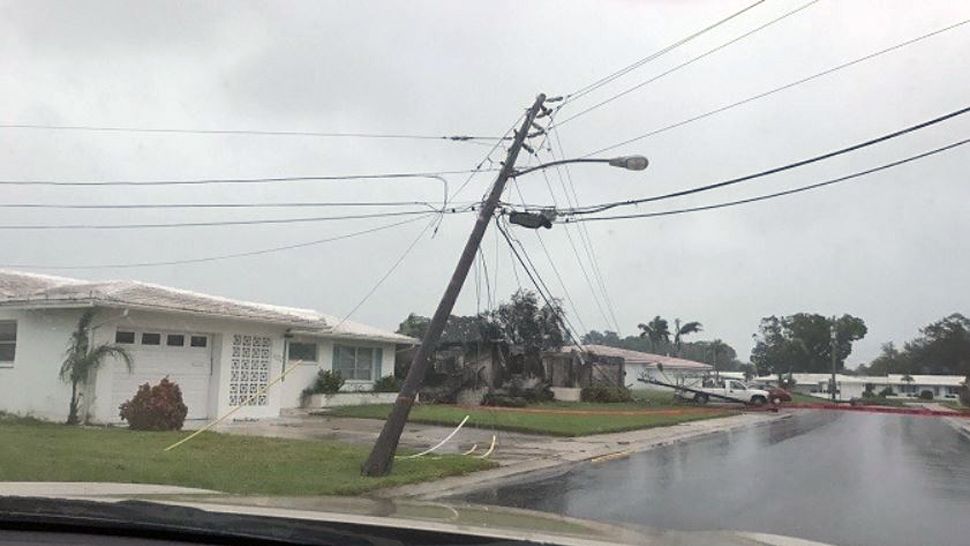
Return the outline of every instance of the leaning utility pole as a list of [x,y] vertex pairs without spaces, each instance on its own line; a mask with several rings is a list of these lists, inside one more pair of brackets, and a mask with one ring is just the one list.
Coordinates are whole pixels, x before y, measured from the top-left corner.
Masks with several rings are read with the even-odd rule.
[[521,126],[515,136],[506,158],[488,197],[481,207],[478,217],[453,274],[419,347],[412,360],[408,373],[389,416],[367,460],[362,467],[362,474],[368,476],[383,476],[390,472],[397,447],[411,408],[422,384],[430,361],[430,355],[438,342],[475,257],[487,227],[496,209],[508,179],[514,174],[516,160],[531,127],[545,100],[545,94],[539,94],[534,103],[529,109]]
[[833,402],[836,402],[836,393],[837,389],[836,385],[837,361],[837,339],[836,318],[834,315],[831,320],[830,330],[831,346],[830,350],[831,354],[831,398]]

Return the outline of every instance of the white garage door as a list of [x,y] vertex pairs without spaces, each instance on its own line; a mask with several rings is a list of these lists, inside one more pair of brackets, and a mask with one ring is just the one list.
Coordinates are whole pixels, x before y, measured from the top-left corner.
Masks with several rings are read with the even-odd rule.
[[165,376],[179,385],[184,402],[188,408],[187,419],[203,419],[208,417],[208,389],[211,372],[211,337],[206,335],[181,332],[167,332],[155,330],[125,330],[119,329],[116,334],[116,342],[130,351],[134,362],[130,374],[123,363],[117,362],[114,369],[112,387],[112,413],[116,417],[120,405],[134,395],[139,386],[147,382],[154,386]]

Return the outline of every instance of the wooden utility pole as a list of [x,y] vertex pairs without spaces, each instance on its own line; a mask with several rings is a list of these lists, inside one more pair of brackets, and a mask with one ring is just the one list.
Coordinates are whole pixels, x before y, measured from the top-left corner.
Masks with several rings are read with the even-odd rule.
[[430,361],[430,356],[438,342],[478,250],[488,225],[496,209],[508,179],[515,173],[516,160],[531,127],[545,100],[545,94],[540,94],[529,109],[521,126],[515,136],[506,158],[488,197],[481,207],[478,217],[449,283],[418,349],[414,354],[408,373],[393,407],[369,456],[362,468],[362,474],[368,476],[384,476],[390,472],[400,437],[415,399],[423,383]]

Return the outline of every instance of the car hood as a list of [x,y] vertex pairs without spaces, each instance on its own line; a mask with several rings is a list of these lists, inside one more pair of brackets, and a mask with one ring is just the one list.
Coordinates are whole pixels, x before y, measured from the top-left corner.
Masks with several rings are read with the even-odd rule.
[[[151,511],[151,503],[164,507],[179,507],[211,514],[266,518],[426,531],[494,538],[498,540],[524,540],[550,544],[579,545],[630,544],[660,546],[694,544],[736,546],[808,546],[820,543],[775,535],[728,530],[706,531],[685,531],[663,530],[637,525],[604,523],[527,510],[452,502],[433,502],[373,497],[292,497],[228,495],[201,490],[126,487],[133,484],[101,484],[96,494],[73,485],[63,490],[47,487],[42,490],[22,489],[12,494],[20,500],[53,499],[129,507],[134,505]],[[11,490],[0,485],[0,499],[11,500]]]

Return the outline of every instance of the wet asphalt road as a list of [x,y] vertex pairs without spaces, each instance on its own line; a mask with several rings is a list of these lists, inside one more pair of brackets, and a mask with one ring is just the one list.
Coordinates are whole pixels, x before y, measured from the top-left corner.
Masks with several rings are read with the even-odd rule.
[[585,518],[635,523],[664,529],[697,530],[729,529],[768,532],[841,545],[970,545],[970,442],[939,418],[823,411],[799,411],[789,419],[756,428],[722,434],[638,454],[627,459],[584,465],[566,474],[536,482],[503,487],[465,497],[466,501],[534,509]]

